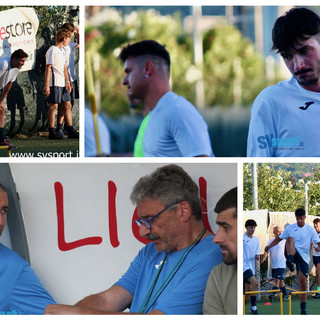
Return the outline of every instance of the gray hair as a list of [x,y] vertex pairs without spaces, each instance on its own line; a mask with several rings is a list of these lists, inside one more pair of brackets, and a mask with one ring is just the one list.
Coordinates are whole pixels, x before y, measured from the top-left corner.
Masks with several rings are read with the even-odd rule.
[[198,186],[196,184],[184,169],[176,165],[167,165],[159,168],[150,174],[140,178],[133,188],[130,198],[133,204],[137,204],[145,200],[154,199],[159,200],[165,207],[175,202],[186,201],[190,204],[193,214],[197,220],[201,220],[201,205]]

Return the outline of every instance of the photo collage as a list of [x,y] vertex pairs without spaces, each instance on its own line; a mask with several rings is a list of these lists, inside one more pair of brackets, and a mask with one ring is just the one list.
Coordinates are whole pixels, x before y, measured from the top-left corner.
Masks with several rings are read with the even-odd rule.
[[320,313],[320,5],[214,5],[208,1],[183,5],[171,3],[130,5],[105,2],[97,5],[87,3],[74,5],[0,5],[0,316],[57,315],[84,315],[86,319],[98,315],[149,316],[156,315],[202,317],[212,318],[217,314],[244,319],[252,315],[308,315],[314,318]]

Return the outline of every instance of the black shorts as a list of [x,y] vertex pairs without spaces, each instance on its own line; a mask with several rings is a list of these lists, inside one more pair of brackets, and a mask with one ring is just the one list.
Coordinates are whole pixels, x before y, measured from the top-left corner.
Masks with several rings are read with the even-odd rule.
[[51,103],[58,104],[62,102],[64,102],[71,101],[71,97],[69,92],[67,91],[65,87],[60,87],[52,86],[54,87],[50,87],[50,94],[47,99],[48,102]]
[[243,279],[245,283],[251,283],[247,281],[247,280],[253,276],[252,270],[250,269],[248,269],[244,271],[243,274]]
[[78,99],[79,99],[79,92],[77,82],[77,81],[76,79],[73,83],[72,81],[72,89],[70,93],[71,99],[71,101]]
[[[296,265],[297,273],[300,270],[305,277],[308,277],[309,269],[309,265],[306,263],[298,252],[297,250],[294,256],[294,262]],[[288,257],[286,251],[285,250],[285,255],[286,259]]]
[[320,256],[313,256],[313,262],[316,267],[318,263],[319,265],[320,263]]
[[285,268],[274,268],[276,269],[272,269],[272,278],[276,279],[283,280],[283,276],[284,274]]

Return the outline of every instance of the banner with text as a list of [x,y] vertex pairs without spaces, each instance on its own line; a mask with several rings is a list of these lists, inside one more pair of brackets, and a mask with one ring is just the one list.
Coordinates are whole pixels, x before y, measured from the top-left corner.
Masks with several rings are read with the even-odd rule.
[[34,68],[36,57],[36,35],[39,25],[39,21],[34,9],[32,8],[19,7],[16,8],[0,12],[0,57],[10,57],[13,52],[18,49],[24,50],[29,56],[25,64],[22,69],[22,71],[27,71]]

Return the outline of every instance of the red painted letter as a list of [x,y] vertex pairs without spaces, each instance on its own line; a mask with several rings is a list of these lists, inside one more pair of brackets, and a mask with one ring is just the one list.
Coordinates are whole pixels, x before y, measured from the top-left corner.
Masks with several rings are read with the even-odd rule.
[[57,213],[58,227],[58,246],[61,251],[66,251],[74,249],[78,247],[89,245],[97,245],[101,243],[103,238],[99,237],[90,237],[67,243],[65,240],[64,216],[63,195],[63,187],[61,183],[57,181],[54,185],[56,198]]
[[109,232],[111,245],[115,248],[119,246],[120,244],[118,238],[117,224],[116,209],[116,195],[117,189],[115,184],[113,181],[109,181],[108,183],[109,197]]
[[207,184],[206,180],[202,177],[200,177],[199,180],[199,187],[201,203],[202,213],[202,221],[204,226],[209,232],[213,233],[209,223],[208,217],[207,204]]

